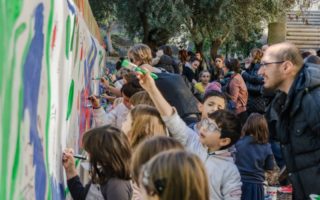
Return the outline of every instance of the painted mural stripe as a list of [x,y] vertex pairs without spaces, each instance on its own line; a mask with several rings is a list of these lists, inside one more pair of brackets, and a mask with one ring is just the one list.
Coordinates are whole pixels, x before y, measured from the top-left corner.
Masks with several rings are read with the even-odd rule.
[[[7,194],[7,192],[11,190],[9,187],[7,191],[5,186],[8,186],[8,177],[12,177],[7,173],[8,167],[11,163],[8,162],[9,153],[10,153],[9,149],[10,139],[11,128],[12,106],[12,91],[11,89],[13,84],[14,78],[14,71],[16,67],[16,60],[13,56],[11,59],[9,78],[7,81],[4,99],[4,103],[3,112],[7,114],[7,115],[2,118],[3,123],[2,124],[3,128],[2,147],[2,157],[1,159],[3,164],[3,168],[1,168],[1,190],[0,194],[4,195],[6,200]],[[26,23],[22,23],[15,31],[14,36],[14,47],[11,55],[15,55],[17,46],[17,41],[20,35],[24,32],[26,28]]]
[[[13,165],[11,177],[10,192],[10,199],[13,199],[14,191],[17,180],[18,171],[19,167],[20,155],[20,126],[18,126],[18,129],[16,143],[15,147]],[[26,23],[22,23],[17,29],[15,33],[14,42],[15,46],[14,47],[14,54],[12,55],[16,55],[16,48],[18,43],[17,41],[19,37],[26,29]],[[21,116],[22,114],[22,91],[20,86],[19,95],[19,103],[18,116]],[[16,67],[15,60],[17,59],[13,58],[13,61],[12,66]],[[22,118],[18,118],[19,120]]]
[[67,115],[66,119],[67,121],[70,117],[70,116],[72,109],[73,102],[74,92],[74,80],[72,80],[70,85],[68,99]]
[[[48,160],[49,154],[48,148],[49,138],[50,118],[51,110],[51,90],[50,63],[50,49],[51,33],[53,25],[54,2],[54,0],[50,0],[50,8],[49,13],[47,30],[46,47],[45,53],[46,59],[46,65],[47,85],[47,105],[46,114],[47,112],[46,118],[45,139],[45,147],[46,151],[45,155],[46,170],[49,175],[50,171]],[[49,178],[47,184],[48,182],[47,194],[46,198],[47,200],[51,200],[52,198],[51,191],[51,187],[49,187]]]
[[69,49],[70,41],[70,24],[71,22],[69,14],[66,21],[66,39],[65,50],[66,58],[69,59],[69,53],[70,47]]
[[73,14],[75,14],[75,10],[76,11],[74,6],[71,4],[69,0],[67,0],[67,4],[69,9],[72,13]]
[[57,26],[55,24],[53,31],[53,33],[51,45],[51,49],[53,49],[55,47],[56,35],[57,30]]
[[[4,28],[0,31],[0,63],[1,61],[0,68],[0,83],[3,83],[2,75],[4,75],[4,69],[7,69],[8,65],[5,65],[5,61],[7,61],[8,57],[7,48],[4,48],[9,46],[10,42],[10,37],[11,37],[14,25],[20,15],[22,7],[23,7],[23,0],[13,0],[9,1],[1,1],[0,12],[2,14],[0,17],[0,27]],[[1,198],[1,194],[0,192],[0,196]],[[5,84],[0,84],[3,85]]]
[[33,148],[33,163],[35,170],[35,200],[41,200],[45,198],[47,183],[47,176],[45,164],[45,158],[42,141],[40,137],[40,133],[37,127],[38,106],[37,108],[39,99],[40,83],[42,67],[42,62],[44,51],[44,35],[43,31],[44,21],[44,7],[43,3],[39,3],[36,7],[34,14],[35,19],[34,24],[34,34],[30,46],[23,68],[23,78],[24,94],[23,107],[25,112],[28,111],[30,120],[30,127],[29,131],[30,139],[30,143]]
[[[12,134],[10,130],[11,122],[10,124],[11,116],[11,102],[9,98],[11,98],[12,86],[9,81],[12,83],[13,79],[14,66],[9,64],[10,57],[8,53],[8,48],[4,47],[10,47],[11,37],[13,33],[13,28],[17,20],[20,15],[23,3],[22,0],[14,0],[10,1],[1,1],[0,12],[1,13],[0,20],[0,27],[4,28],[0,32],[0,85],[0,94],[3,100],[0,107],[3,108],[1,115],[2,115],[2,119],[1,130],[2,128],[1,137],[1,155],[0,174],[1,178],[0,183],[0,199],[7,199],[6,187],[7,185],[7,168],[9,164],[7,158],[9,153],[8,150],[8,145],[9,135]],[[9,68],[11,72],[8,74],[3,71]]]

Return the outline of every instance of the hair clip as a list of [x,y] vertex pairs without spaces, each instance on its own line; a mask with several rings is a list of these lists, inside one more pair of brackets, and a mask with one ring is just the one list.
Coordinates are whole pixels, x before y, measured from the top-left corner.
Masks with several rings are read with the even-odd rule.
[[161,195],[165,188],[166,182],[164,179],[158,179],[154,181],[154,184],[157,191],[159,195]]

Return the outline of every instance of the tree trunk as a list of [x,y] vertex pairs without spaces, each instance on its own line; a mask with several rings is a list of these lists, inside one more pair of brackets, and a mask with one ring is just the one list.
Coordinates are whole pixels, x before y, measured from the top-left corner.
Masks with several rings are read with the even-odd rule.
[[203,41],[199,41],[201,42],[195,42],[195,46],[196,52],[200,52],[201,55],[204,55],[202,54],[203,48]]
[[211,47],[210,54],[212,59],[214,60],[217,55],[218,50],[222,43],[221,39],[219,38],[217,39],[216,39],[212,41],[211,42]]
[[145,14],[145,12],[139,10],[139,16],[142,23],[143,33],[143,38],[142,42],[146,44],[148,43],[149,33],[149,25],[147,17]]
[[110,55],[116,54],[115,53],[115,51],[112,44],[111,32],[114,24],[112,21],[107,27],[106,29],[107,43],[107,47],[109,54]]

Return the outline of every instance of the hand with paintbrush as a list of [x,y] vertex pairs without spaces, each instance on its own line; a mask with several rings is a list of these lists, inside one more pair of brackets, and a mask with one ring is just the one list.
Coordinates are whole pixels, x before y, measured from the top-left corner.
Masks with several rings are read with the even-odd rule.
[[68,148],[64,150],[63,153],[62,159],[63,165],[64,168],[66,173],[67,179],[68,180],[78,175],[76,170],[74,157],[74,153],[73,149],[69,148]]
[[101,107],[100,102],[100,96],[98,97],[94,95],[93,95],[89,97],[88,96],[88,100],[90,100],[92,105],[92,108],[95,109],[99,109]]
[[[147,73],[147,71],[146,70],[141,68],[133,63],[132,63],[129,61],[125,59],[124,61],[123,59],[121,66],[122,64],[122,68],[123,67],[136,72],[141,74],[146,75]],[[159,77],[156,74],[151,72],[150,75],[153,79],[157,79]]]
[[101,82],[106,89],[113,94],[118,97],[119,97],[123,96],[121,94],[121,90],[117,88],[113,87],[115,86],[110,85],[110,82],[103,77],[101,78]]

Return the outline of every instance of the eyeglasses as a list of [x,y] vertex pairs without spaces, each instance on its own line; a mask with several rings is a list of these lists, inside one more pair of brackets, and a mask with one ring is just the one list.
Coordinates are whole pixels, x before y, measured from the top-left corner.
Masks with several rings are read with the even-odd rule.
[[286,61],[277,61],[275,62],[261,62],[260,66],[262,67],[266,67],[267,65],[274,64],[280,64]]
[[221,130],[215,122],[212,122],[210,121],[206,118],[204,119],[199,122],[199,126],[203,128],[206,131],[210,132],[221,131]]

